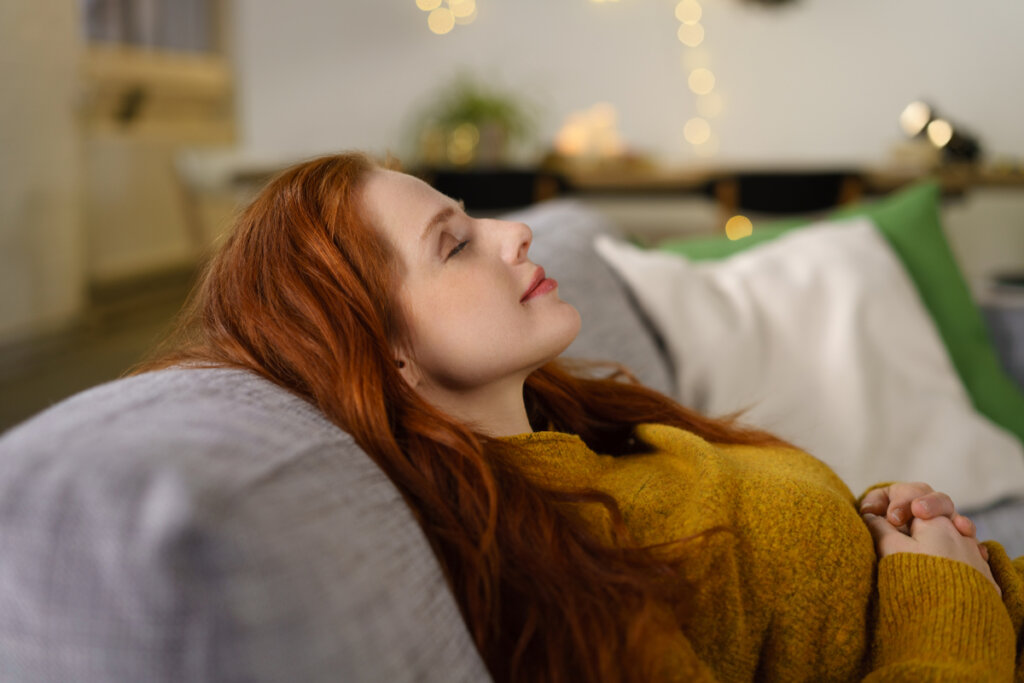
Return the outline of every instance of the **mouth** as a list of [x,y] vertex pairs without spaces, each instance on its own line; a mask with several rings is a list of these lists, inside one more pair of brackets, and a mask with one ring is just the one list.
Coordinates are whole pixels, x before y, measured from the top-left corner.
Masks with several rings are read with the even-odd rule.
[[533,278],[520,300],[520,304],[530,299],[541,295],[551,291],[557,287],[557,281],[551,278],[547,278],[543,267],[538,267],[534,274]]

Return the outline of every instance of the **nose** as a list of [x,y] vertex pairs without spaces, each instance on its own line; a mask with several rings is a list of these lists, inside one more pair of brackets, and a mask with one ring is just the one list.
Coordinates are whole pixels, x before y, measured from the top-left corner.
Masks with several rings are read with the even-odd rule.
[[506,221],[500,221],[503,232],[502,254],[504,259],[512,263],[518,263],[526,260],[529,248],[532,242],[532,231],[525,223]]

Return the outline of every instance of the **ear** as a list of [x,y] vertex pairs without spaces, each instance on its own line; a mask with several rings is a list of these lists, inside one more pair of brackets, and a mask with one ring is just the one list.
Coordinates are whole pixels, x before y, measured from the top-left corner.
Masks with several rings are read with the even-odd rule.
[[393,354],[395,366],[399,373],[411,388],[415,389],[422,381],[422,374],[417,365],[413,360],[410,354],[400,349],[394,349]]

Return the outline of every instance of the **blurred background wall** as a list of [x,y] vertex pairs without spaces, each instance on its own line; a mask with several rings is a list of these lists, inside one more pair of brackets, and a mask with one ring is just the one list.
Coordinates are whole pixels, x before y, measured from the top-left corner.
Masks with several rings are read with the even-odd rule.
[[368,2],[241,0],[235,7],[239,119],[243,146],[254,154],[290,156],[349,146],[397,150],[412,108],[462,68],[496,81],[541,106],[539,143],[550,142],[567,115],[598,102],[609,102],[617,109],[620,132],[629,146],[672,162],[699,156],[683,137],[684,123],[699,112],[687,82],[692,67],[707,67],[715,77],[714,91],[721,98],[721,113],[711,121],[719,160],[726,162],[882,162],[900,135],[896,120],[906,103],[923,97],[984,136],[985,143],[998,154],[1024,156],[1024,90],[1013,85],[1024,73],[1024,42],[1019,40],[1019,27],[1024,26],[1024,3],[1000,0],[968,7],[954,0],[864,0],[800,0],[773,8],[737,0],[711,0],[701,3],[704,41],[694,49],[679,42],[675,0],[625,0],[596,3],[591,0],[476,0],[478,18],[439,37],[428,30],[426,13],[416,10],[414,0]]
[[[973,187],[949,203],[943,216],[957,257],[972,279],[1006,268],[1024,269],[1024,192],[1022,188],[1024,81],[1024,3],[999,0],[968,6],[953,0],[556,0],[3,0],[0,14],[0,381],[57,366],[46,349],[77,349],[155,283],[173,285],[164,310],[137,299],[162,325],[176,309],[197,265],[230,223],[232,213],[266,174],[298,158],[351,147],[398,155],[410,165],[423,162],[430,147],[424,122],[460,76],[498,93],[529,121],[500,163],[527,170],[560,155],[582,153],[586,163],[618,162],[620,182],[635,168],[672,175],[716,169],[820,167],[897,168],[928,174],[941,160],[907,141],[898,122],[906,104],[920,98],[981,144],[979,164],[1019,180]],[[613,192],[587,199],[635,228],[654,234],[714,232],[722,227],[713,198],[682,193],[623,198]],[[104,372],[81,380],[84,385],[126,364],[112,356]],[[76,355],[66,368],[100,364]],[[150,343],[155,326],[132,344]]]

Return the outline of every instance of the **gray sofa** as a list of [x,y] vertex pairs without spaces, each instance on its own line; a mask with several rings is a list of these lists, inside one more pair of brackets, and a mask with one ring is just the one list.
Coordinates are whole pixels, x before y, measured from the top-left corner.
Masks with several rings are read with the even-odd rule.
[[[175,369],[118,380],[71,397],[0,437],[0,680],[29,682],[358,681],[489,681],[429,546],[396,489],[355,444],[308,403],[262,379],[241,371]],[[559,201],[537,206],[518,214],[535,230],[532,258],[559,280],[562,296],[580,308],[584,326],[568,355],[623,361],[648,385],[671,392],[672,372],[653,332],[634,306],[627,291],[590,247],[593,235],[616,229],[578,203]],[[983,534],[998,537],[1023,526],[1024,507],[1010,502],[976,517]]]

